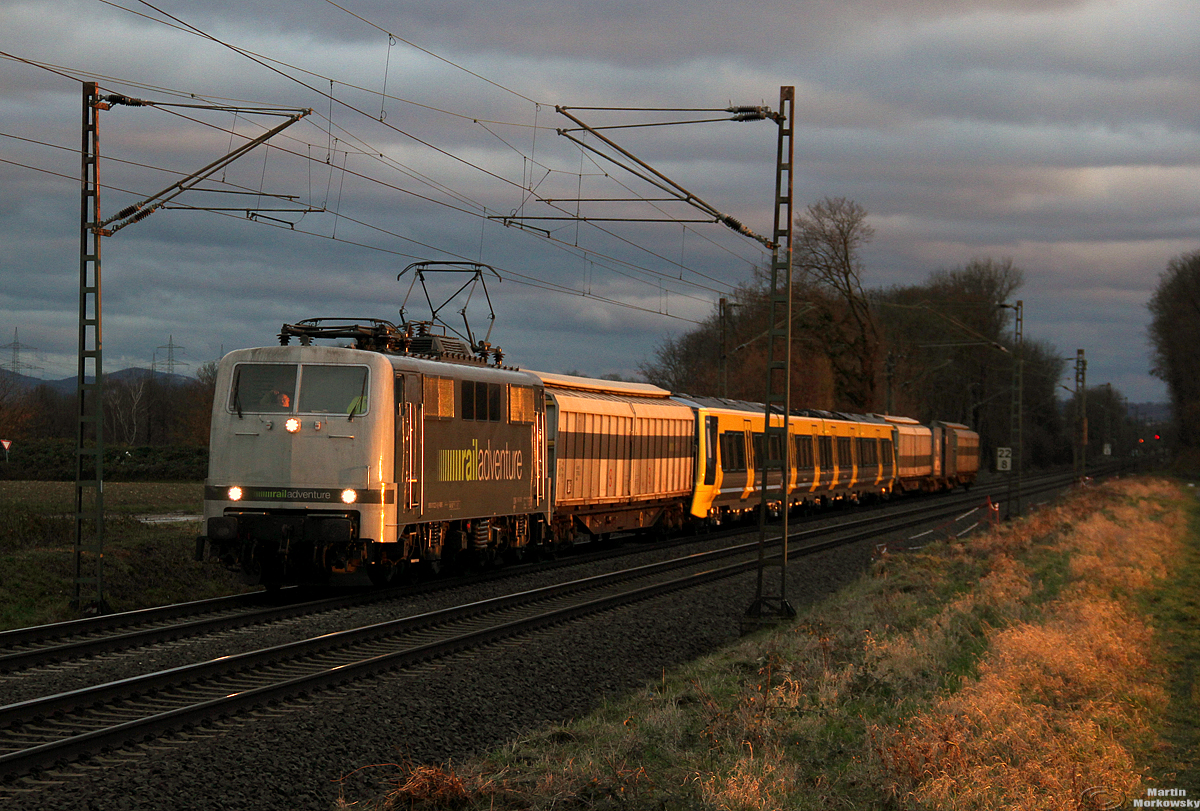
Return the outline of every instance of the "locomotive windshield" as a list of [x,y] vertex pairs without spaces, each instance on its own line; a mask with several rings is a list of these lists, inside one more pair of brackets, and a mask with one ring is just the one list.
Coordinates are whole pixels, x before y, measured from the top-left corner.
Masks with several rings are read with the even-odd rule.
[[358,414],[367,411],[367,371],[366,367],[303,365],[298,410],[304,413],[333,413]]
[[232,412],[277,413],[336,413],[352,415],[366,413],[368,402],[367,368],[358,366],[342,366],[281,364],[243,363],[235,368],[228,407]]

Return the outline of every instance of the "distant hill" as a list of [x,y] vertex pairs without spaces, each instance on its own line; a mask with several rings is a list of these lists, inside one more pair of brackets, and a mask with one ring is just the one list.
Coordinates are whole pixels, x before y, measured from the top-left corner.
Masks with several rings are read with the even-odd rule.
[[[0,368],[0,381],[12,382],[19,391],[31,390],[43,385],[58,393],[68,395],[74,394],[77,389],[77,376],[55,380],[48,380],[27,376]],[[148,369],[133,367],[105,374],[106,381],[115,382],[145,378],[153,376],[156,381],[168,385],[179,385],[193,381],[193,379],[179,374],[168,374],[164,372],[154,372]]]

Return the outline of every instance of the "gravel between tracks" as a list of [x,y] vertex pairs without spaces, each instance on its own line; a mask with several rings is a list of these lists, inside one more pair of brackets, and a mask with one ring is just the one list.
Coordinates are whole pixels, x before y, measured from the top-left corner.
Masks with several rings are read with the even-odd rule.
[[[378,795],[382,781],[396,773],[382,764],[405,762],[440,763],[494,747],[541,725],[561,722],[591,710],[604,697],[628,691],[674,667],[736,640],[740,619],[754,593],[753,573],[542,631],[536,635],[426,665],[418,671],[393,674],[196,730],[179,740],[155,741],[137,750],[43,776],[42,782],[0,788],[0,800],[11,809],[132,809],[276,810],[331,809],[339,795],[352,802]],[[343,611],[228,634],[201,642],[180,642],[152,653],[133,651],[105,657],[89,666],[69,665],[0,677],[4,704],[51,689],[61,691],[151,668],[158,669],[398,616],[395,604]],[[874,545],[861,543],[792,561],[788,596],[796,607],[828,595],[865,571]],[[515,583],[509,580],[415,598],[403,605],[403,615],[543,585],[563,576],[561,572],[535,572]],[[622,562],[578,566],[579,577],[626,564]],[[648,560],[681,554],[675,550],[645,553]]]

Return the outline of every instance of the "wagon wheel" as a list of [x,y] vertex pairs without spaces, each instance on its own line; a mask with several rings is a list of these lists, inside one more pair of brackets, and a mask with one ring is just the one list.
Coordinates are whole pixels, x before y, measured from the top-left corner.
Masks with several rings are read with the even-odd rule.
[[373,585],[377,587],[384,587],[396,585],[402,580],[407,570],[407,561],[396,562],[385,560],[379,563],[366,565],[366,572]]

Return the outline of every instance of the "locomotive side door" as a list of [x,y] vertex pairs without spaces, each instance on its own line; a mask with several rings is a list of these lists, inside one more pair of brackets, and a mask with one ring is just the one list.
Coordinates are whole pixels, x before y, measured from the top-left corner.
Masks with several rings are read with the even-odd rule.
[[424,423],[422,416],[422,403],[423,383],[421,374],[396,372],[394,380],[396,410],[395,421],[395,479],[397,483],[399,508],[403,512],[422,512]]
[[549,477],[549,506],[552,511],[557,501],[557,483],[565,478],[560,473],[558,465],[557,448],[557,441],[559,422],[559,413],[557,401],[551,391],[544,391],[544,430],[546,453],[546,467]]

